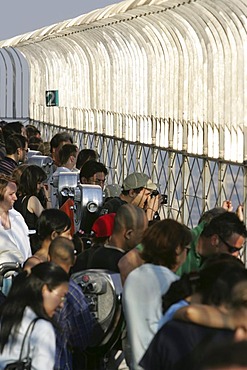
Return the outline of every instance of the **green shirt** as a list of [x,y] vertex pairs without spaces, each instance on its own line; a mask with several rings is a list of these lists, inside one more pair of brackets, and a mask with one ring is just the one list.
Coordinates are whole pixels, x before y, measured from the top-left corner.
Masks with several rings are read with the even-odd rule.
[[204,221],[191,230],[193,240],[192,241],[190,245],[190,249],[188,252],[186,260],[183,264],[176,272],[176,274],[180,276],[184,273],[188,273],[193,271],[197,271],[199,270],[201,266],[202,260],[201,256],[196,252],[196,248],[199,238],[201,234],[204,229],[206,222]]

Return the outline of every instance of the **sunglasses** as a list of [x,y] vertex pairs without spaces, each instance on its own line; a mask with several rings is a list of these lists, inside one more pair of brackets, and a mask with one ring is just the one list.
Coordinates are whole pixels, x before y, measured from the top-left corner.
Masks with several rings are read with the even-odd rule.
[[222,242],[223,243],[227,246],[229,253],[232,254],[236,252],[241,252],[239,251],[243,249],[243,246],[239,247],[236,247],[231,245],[227,242],[219,235],[218,236],[219,238]]

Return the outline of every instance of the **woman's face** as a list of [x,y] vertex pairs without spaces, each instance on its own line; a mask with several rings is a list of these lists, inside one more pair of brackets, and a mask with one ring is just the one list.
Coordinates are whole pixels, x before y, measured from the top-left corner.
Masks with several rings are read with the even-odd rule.
[[9,182],[6,188],[4,195],[4,199],[1,203],[6,212],[7,211],[13,208],[14,203],[17,199],[16,195],[17,187],[15,183],[11,182]]
[[43,300],[43,306],[45,311],[50,318],[52,317],[57,309],[63,307],[67,292],[68,292],[68,284],[69,283],[65,282],[54,288],[51,292],[45,284],[42,290]]

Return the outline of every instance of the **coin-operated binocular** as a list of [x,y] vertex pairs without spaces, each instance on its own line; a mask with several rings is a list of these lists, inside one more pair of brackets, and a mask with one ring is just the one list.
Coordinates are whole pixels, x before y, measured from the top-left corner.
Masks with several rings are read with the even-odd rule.
[[48,183],[51,178],[53,173],[53,161],[51,157],[47,156],[39,155],[35,154],[31,156],[30,156],[27,161],[27,164],[33,165],[37,165],[41,167],[45,172],[47,176],[47,181]]
[[62,172],[58,174],[57,184],[55,178],[53,181],[53,186],[57,186],[57,193],[59,205],[59,209],[68,199],[72,199],[74,202],[73,207],[74,213],[74,217],[75,231],[79,231],[81,228],[86,233],[90,233],[92,224],[98,216],[98,209],[102,206],[103,200],[103,194],[102,189],[99,185],[81,184],[78,179],[79,175],[77,172]]
[[[91,313],[95,318],[101,329],[101,334],[98,339],[96,344],[91,347],[87,348],[87,354],[104,358],[105,365],[110,359],[114,362],[118,348],[117,343],[121,341],[121,336],[125,327],[121,300],[122,292],[122,286],[120,274],[106,270],[96,269],[98,270],[91,269],[72,274],[72,279],[79,285],[83,292],[88,303],[88,306]],[[118,366],[114,366],[114,370],[118,368]]]
[[28,149],[27,156],[27,162],[26,160],[27,164],[29,160],[32,156],[37,155],[41,155],[43,154],[39,151],[33,150]]

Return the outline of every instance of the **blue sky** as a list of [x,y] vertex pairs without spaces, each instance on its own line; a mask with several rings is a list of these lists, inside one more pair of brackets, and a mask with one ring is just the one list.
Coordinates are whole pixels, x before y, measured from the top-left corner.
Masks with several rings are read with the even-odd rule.
[[4,40],[12,37],[18,35],[44,27],[65,20],[70,19],[89,12],[95,9],[102,8],[108,5],[119,3],[121,0],[44,0],[40,1],[32,0],[2,0],[0,15],[0,40]]

